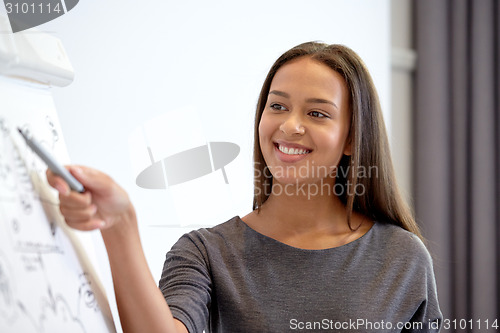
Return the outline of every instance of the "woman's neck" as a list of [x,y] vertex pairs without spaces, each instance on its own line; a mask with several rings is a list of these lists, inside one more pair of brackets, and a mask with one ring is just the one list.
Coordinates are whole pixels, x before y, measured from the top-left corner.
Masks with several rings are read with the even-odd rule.
[[326,193],[313,195],[305,189],[305,194],[297,191],[292,193],[289,186],[289,193],[274,191],[263,205],[261,209],[261,213],[279,224],[283,223],[287,229],[292,229],[298,232],[302,230],[310,231],[314,229],[323,229],[327,228],[344,229],[346,225],[347,216],[345,207],[333,193]]
[[360,237],[370,229],[373,224],[371,220],[360,214],[353,212],[351,220],[352,231],[347,222],[347,212],[345,206],[333,192],[325,190],[316,191],[314,186],[304,185],[301,190],[301,185],[293,186],[275,183],[271,194],[263,205],[243,218],[244,222],[258,232],[292,246],[307,249],[321,249],[340,246]]

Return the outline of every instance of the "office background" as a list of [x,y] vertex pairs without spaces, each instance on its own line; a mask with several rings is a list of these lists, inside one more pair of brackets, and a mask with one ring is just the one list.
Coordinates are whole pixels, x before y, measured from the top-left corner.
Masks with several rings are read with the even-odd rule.
[[[205,225],[211,225],[250,211],[252,194],[252,130],[254,109],[260,85],[270,65],[283,51],[300,42],[319,39],[329,43],[343,43],[351,47],[365,59],[379,91],[390,138],[397,175],[404,193],[412,203],[433,255],[441,305],[445,318],[482,320],[499,318],[499,249],[496,241],[499,234],[499,117],[498,86],[499,6],[494,0],[462,1],[395,0],[317,1],[254,1],[244,4],[227,1],[208,2],[194,1],[182,3],[151,1],[132,2],[85,0],[66,15],[39,28],[61,39],[75,68],[76,79],[69,87],[53,91],[70,157],[74,162],[93,166],[109,173],[128,190],[138,210],[141,235],[147,258],[155,278],[159,277],[164,254],[183,232]],[[237,158],[226,166],[227,185],[220,171],[166,190],[147,190],[137,187],[134,177],[152,161],[146,147],[152,147],[154,158],[161,159],[210,141],[226,141],[238,144],[241,150]],[[466,68],[466,75],[459,93],[448,85],[458,80],[453,68]],[[457,106],[465,104],[467,108],[457,117]],[[451,64],[450,60],[464,53],[466,57]],[[464,33],[467,39],[459,44],[458,37]],[[470,50],[486,50],[480,56]],[[463,100],[452,98],[465,95],[470,99]],[[478,62],[487,69],[475,69]],[[102,263],[103,275],[109,274]]]
[[498,242],[500,234],[500,17],[500,2],[487,0],[453,1],[426,1],[415,1],[414,14],[415,21],[414,44],[418,55],[415,75],[414,132],[414,193],[416,214],[429,240],[429,246],[435,258],[435,270],[439,289],[441,305],[447,318],[472,319],[476,322],[474,326],[462,324],[460,331],[480,331],[477,321],[483,323],[500,318],[500,280],[499,276],[500,248]]

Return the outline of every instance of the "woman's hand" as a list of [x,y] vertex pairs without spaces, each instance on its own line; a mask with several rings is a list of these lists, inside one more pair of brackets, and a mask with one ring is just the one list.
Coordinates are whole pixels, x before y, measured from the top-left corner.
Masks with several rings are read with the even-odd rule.
[[60,202],[60,210],[68,225],[73,228],[80,230],[109,229],[121,223],[135,221],[135,212],[127,194],[122,188],[107,175],[97,170],[81,166],[66,166],[70,172],[85,188],[85,193],[80,193],[71,191],[67,183],[60,177],[56,175],[49,170],[46,172],[48,183],[53,187],[58,190]]
[[46,174],[49,184],[59,191],[60,207],[61,212],[70,227],[80,230],[87,230],[100,229],[107,251],[113,279],[115,293],[122,326],[124,332],[180,332],[187,333],[186,327],[178,320],[174,319],[163,296],[151,274],[142,248],[134,209],[125,191],[107,175],[99,171],[81,166],[67,166],[68,171],[85,187],[85,193],[72,192],[68,185],[62,178],[47,170]]

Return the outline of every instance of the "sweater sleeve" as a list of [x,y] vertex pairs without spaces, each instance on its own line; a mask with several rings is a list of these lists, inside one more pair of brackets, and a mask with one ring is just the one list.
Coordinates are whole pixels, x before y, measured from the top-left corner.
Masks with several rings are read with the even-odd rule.
[[418,270],[419,274],[415,278],[420,281],[425,299],[420,305],[411,319],[411,329],[404,330],[401,332],[424,332],[429,333],[436,332],[440,332],[443,319],[438,300],[437,290],[431,255],[417,237],[413,237],[418,244],[419,249],[414,252],[420,252],[419,261],[420,270]]
[[159,282],[159,287],[165,298],[174,317],[184,323],[190,333],[201,332],[207,328],[211,298],[211,293],[212,285],[208,263],[206,259],[206,250],[194,232],[182,236],[167,254],[161,278]]

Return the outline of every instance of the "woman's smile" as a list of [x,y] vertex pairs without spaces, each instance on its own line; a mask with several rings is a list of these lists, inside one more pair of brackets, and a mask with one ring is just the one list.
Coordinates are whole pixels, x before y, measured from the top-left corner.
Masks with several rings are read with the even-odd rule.
[[281,140],[276,141],[278,142],[274,142],[275,149],[275,153],[278,159],[286,163],[294,163],[299,161],[307,157],[307,155],[311,153],[312,149],[302,145],[288,142]]

